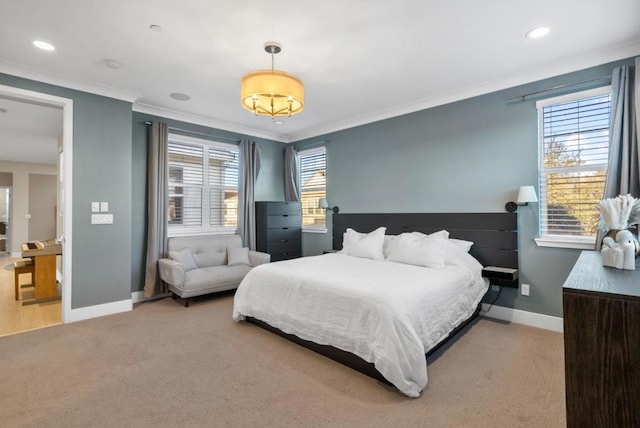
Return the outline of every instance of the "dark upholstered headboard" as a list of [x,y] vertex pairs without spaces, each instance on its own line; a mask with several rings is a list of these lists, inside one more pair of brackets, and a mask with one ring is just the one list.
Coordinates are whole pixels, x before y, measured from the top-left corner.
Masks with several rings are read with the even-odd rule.
[[511,268],[518,268],[518,254],[517,213],[410,213],[398,214],[394,213],[374,214],[333,214],[333,250],[340,250],[342,246],[343,234],[348,227],[363,233],[370,232],[381,226],[387,226],[386,235],[396,235],[405,232],[419,231],[427,234],[444,229],[450,233],[450,237],[474,242],[470,253],[485,266],[495,266]]

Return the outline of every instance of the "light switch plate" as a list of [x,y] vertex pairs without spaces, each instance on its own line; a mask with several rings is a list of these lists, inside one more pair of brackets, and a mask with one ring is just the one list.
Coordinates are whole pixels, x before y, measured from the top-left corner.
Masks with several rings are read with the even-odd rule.
[[108,212],[109,210],[109,203],[107,202],[100,202],[100,212]]
[[92,214],[91,217],[91,224],[97,225],[98,224],[113,224],[113,214]]
[[94,212],[99,212],[100,208],[100,206],[99,202],[92,202],[91,205],[91,211]]

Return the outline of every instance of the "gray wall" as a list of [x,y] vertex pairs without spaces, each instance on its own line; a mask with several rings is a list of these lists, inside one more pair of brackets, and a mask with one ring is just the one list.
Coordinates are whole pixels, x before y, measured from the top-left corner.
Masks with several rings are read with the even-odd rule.
[[[323,140],[327,140],[327,196],[331,204],[339,206],[342,213],[393,212],[502,212],[506,202],[515,199],[519,185],[537,185],[538,157],[537,128],[537,112],[534,98],[512,101],[512,97],[563,84],[572,83],[609,75],[618,62],[429,109],[407,115],[337,132],[296,143],[297,148],[304,148]],[[579,254],[578,250],[537,247],[533,239],[537,236],[538,204],[519,208],[520,281],[531,285],[531,297],[522,297],[515,289],[504,289],[496,304],[507,307],[556,316],[562,316],[562,285]],[[331,234],[317,234],[305,233],[303,237],[304,255],[317,254],[331,247]],[[597,82],[545,94],[546,97],[597,86]],[[486,299],[491,301],[494,296],[489,294]]]
[[[169,126],[191,132],[175,131],[171,132],[217,141],[233,143],[238,141],[245,136],[239,134],[140,113],[133,112],[132,139],[132,156],[133,166],[132,189],[132,253],[131,292],[143,291],[144,281],[146,242],[146,175],[147,137],[148,127],[144,122],[159,121],[166,122]],[[284,196],[283,171],[283,162],[284,144],[273,141],[250,137],[260,146],[261,160],[261,168],[256,185],[255,194],[256,200],[283,200]]]
[[29,174],[29,212],[31,217],[29,220],[28,240],[44,240],[56,238],[56,224],[57,216],[56,212],[57,196],[57,176],[53,175],[37,174]]
[[[72,274],[73,285],[71,303],[73,309],[131,299],[131,172],[132,168],[131,147],[131,104],[126,102],[59,87],[0,73],[0,84],[73,99],[73,235]],[[114,217],[114,225],[90,225],[91,201],[108,201]]]

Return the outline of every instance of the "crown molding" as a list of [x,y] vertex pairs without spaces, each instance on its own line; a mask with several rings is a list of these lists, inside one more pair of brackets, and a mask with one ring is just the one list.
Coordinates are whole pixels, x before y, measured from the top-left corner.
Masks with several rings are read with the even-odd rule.
[[58,76],[51,75],[0,60],[0,72],[20,77],[130,102],[134,111],[219,129],[240,134],[272,140],[284,143],[290,143],[388,119],[462,100],[577,71],[615,61],[640,55],[640,41],[636,40],[616,47],[603,49],[568,58],[563,61],[546,64],[518,77],[494,79],[479,85],[420,100],[370,114],[353,117],[297,132],[279,134],[213,118],[155,106],[136,101],[142,98],[140,94],[129,92],[94,84],[79,82]]
[[302,131],[288,135],[287,142],[294,142],[323,135],[396,117],[470,98],[542,80],[628,58],[640,55],[640,41],[635,41],[618,46],[614,49],[608,48],[599,50],[568,58],[564,61],[551,63],[535,69],[526,74],[513,78],[505,78],[495,79],[486,83],[435,97],[427,98],[371,114],[355,117]]
[[0,73],[11,75],[22,78],[36,81],[66,88],[90,93],[133,103],[142,96],[136,93],[121,90],[96,84],[75,81],[70,79],[42,72],[0,60]]
[[132,111],[180,121],[209,127],[244,135],[272,140],[285,143],[292,142],[285,139],[281,135],[234,123],[215,119],[208,117],[178,111],[138,102],[133,104]]

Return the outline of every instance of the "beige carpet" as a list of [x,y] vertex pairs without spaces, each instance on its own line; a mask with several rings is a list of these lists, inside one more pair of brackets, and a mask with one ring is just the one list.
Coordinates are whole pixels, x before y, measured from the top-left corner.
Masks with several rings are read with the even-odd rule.
[[170,299],[141,304],[128,313],[44,329],[0,338],[0,425],[4,427],[407,427],[565,427],[563,355],[562,335],[548,331],[481,319],[452,344],[429,360],[429,384],[420,398],[412,399],[363,375],[252,325],[231,320],[232,295],[193,301],[191,308],[185,308]]

